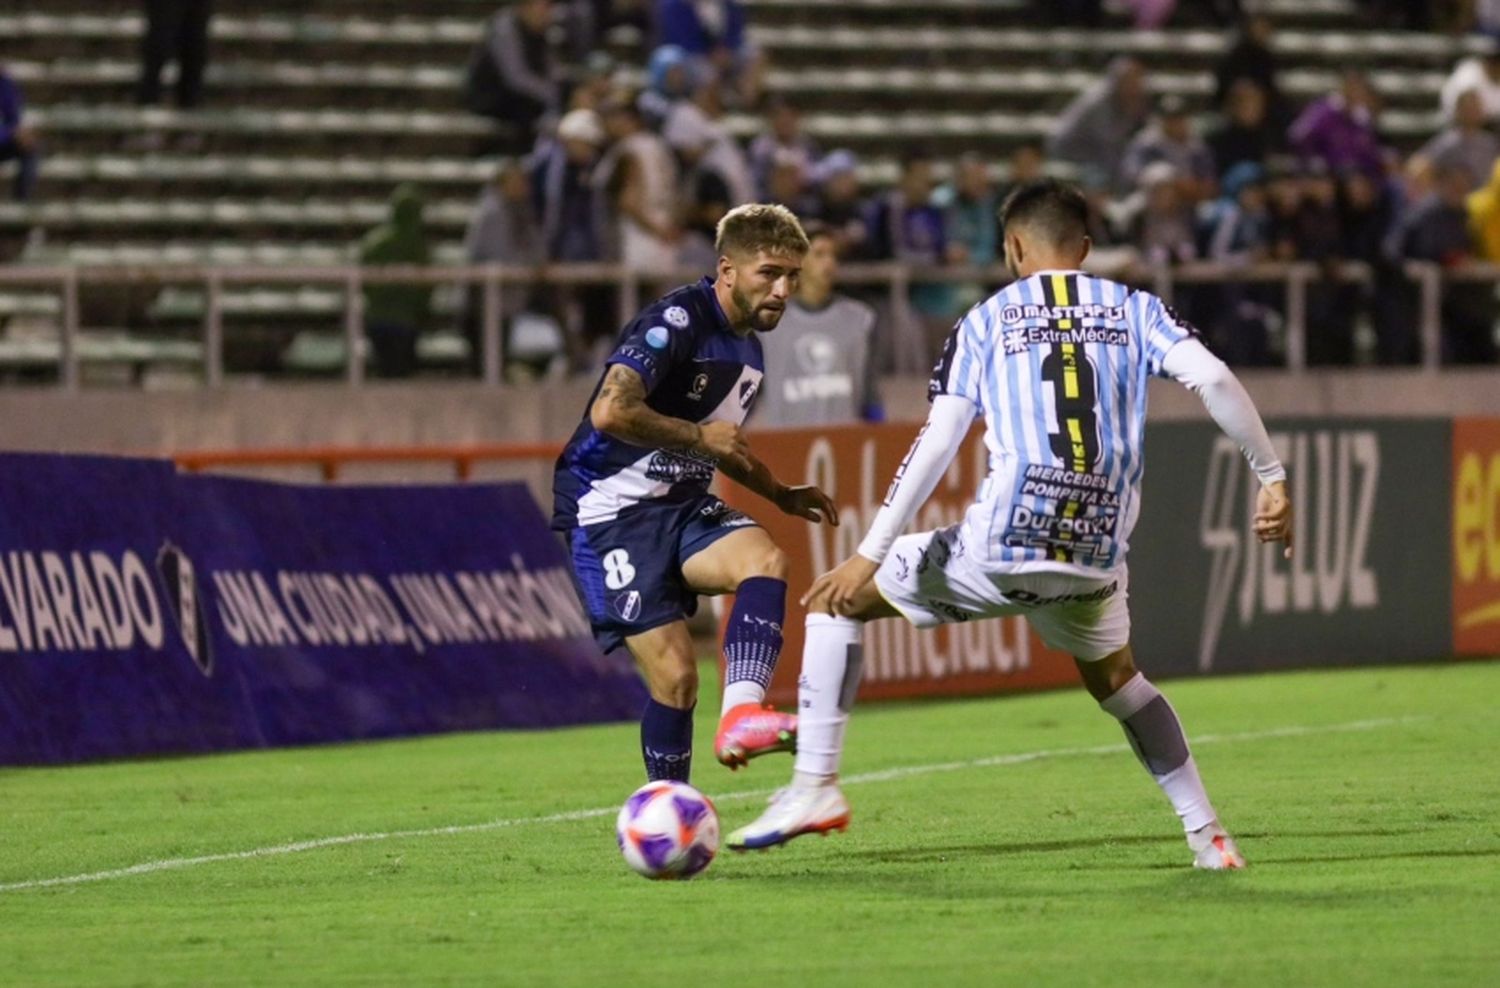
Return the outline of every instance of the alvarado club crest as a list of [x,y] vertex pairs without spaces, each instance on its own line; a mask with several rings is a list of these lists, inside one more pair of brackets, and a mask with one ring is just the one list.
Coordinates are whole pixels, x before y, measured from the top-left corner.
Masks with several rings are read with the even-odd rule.
[[182,640],[191,658],[205,676],[211,676],[213,669],[213,655],[203,601],[199,593],[195,570],[189,557],[171,542],[165,542],[158,553],[157,565],[166,593],[167,600],[178,625]]

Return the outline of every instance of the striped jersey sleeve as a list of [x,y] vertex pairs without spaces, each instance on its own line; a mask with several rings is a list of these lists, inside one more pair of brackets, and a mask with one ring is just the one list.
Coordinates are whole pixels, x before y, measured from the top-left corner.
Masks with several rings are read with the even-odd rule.
[[982,405],[981,388],[987,356],[986,351],[986,334],[980,320],[981,307],[976,307],[958,322],[948,337],[933,371],[928,390],[929,403],[939,395],[952,395],[965,398],[977,406]]
[[1134,325],[1143,343],[1143,349],[1148,371],[1152,376],[1167,377],[1163,364],[1167,352],[1176,344],[1186,339],[1200,337],[1199,331],[1190,323],[1183,319],[1167,303],[1149,292],[1138,291],[1133,293],[1130,299]]

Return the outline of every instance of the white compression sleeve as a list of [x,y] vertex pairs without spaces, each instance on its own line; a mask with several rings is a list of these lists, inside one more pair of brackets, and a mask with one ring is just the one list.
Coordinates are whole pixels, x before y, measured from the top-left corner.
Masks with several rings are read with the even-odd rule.
[[1286,480],[1286,472],[1275,452],[1261,418],[1244,387],[1228,367],[1197,339],[1187,338],[1173,345],[1165,356],[1161,366],[1166,374],[1197,394],[1218,426],[1239,445],[1262,484]]
[[857,550],[859,555],[878,563],[883,561],[891,546],[935,488],[961,445],[977,412],[975,405],[967,399],[952,395],[936,395],[927,420],[895,476],[885,501]]

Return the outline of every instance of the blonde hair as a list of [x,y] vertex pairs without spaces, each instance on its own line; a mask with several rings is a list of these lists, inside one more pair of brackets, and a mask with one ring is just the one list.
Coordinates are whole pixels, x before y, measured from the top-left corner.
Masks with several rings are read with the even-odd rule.
[[801,257],[809,251],[809,240],[796,216],[783,205],[764,203],[752,203],[739,206],[726,213],[717,226],[715,248],[719,255],[754,255],[761,252]]

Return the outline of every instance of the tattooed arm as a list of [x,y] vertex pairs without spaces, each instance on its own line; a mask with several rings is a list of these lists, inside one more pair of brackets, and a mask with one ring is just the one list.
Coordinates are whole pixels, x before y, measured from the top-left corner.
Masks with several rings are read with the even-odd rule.
[[651,448],[693,451],[711,457],[727,470],[731,466],[749,470],[748,447],[738,427],[729,422],[712,422],[702,425],[656,412],[647,405],[645,382],[636,370],[621,364],[613,364],[609,368],[601,388],[590,409],[590,419],[596,429],[624,442]]

